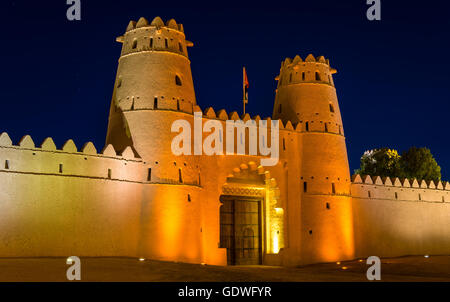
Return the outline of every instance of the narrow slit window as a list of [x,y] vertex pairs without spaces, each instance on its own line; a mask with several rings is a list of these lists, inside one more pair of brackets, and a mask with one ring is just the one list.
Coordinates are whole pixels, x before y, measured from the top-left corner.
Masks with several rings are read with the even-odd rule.
[[326,209],[328,209],[329,211],[330,207],[330,205],[327,201],[326,205]]
[[330,85],[331,83],[331,77],[332,76],[328,75],[328,81]]
[[108,169],[108,179],[111,179],[112,177],[112,170],[110,169]]
[[165,48],[168,48],[168,40],[166,37],[165,42]]
[[305,72],[302,72],[302,81],[305,81]]
[[150,168],[148,168],[147,181],[151,181],[152,179],[152,169]]
[[182,172],[182,171],[180,168],[178,171],[179,181],[179,183],[183,183]]
[[371,198],[371,191],[368,191],[368,197]]
[[398,194],[399,193],[395,192],[395,197],[396,201],[398,198]]
[[154,101],[154,109],[158,109],[158,100],[155,96]]
[[181,101],[177,100],[177,110],[180,111],[180,102]]
[[149,44],[150,48],[153,48],[153,38],[150,38],[150,40]]
[[175,82],[177,86],[182,86],[182,83],[180,78],[177,74],[175,77]]
[[289,79],[290,84],[292,81],[292,74],[291,72]]
[[446,197],[442,196],[442,202],[445,202],[445,198]]
[[315,77],[316,81],[321,81],[321,78],[319,72],[315,72]]
[[9,160],[5,160],[5,169],[10,169],[10,164]]
[[137,40],[135,40],[137,39],[133,40],[132,49],[136,49],[137,47]]
[[331,113],[334,113],[335,112],[334,108],[332,104],[329,104],[329,109]]
[[335,183],[332,183],[332,194],[336,194]]
[[179,43],[179,51],[183,53],[183,48],[181,43]]
[[422,199],[421,194],[419,194],[419,199],[421,202]]
[[188,198],[188,202],[191,202],[191,197],[189,193],[187,196]]
[[198,185],[201,186],[201,175],[202,174],[198,173]]
[[305,125],[305,130],[308,131],[309,131],[309,122],[306,122]]
[[324,125],[324,131],[327,132],[328,132],[328,126],[326,122]]
[[283,148],[284,152],[286,149],[285,142],[285,138],[283,138]]
[[306,194],[307,190],[307,182],[303,182],[303,190]]
[[63,173],[63,164],[59,164],[59,173]]

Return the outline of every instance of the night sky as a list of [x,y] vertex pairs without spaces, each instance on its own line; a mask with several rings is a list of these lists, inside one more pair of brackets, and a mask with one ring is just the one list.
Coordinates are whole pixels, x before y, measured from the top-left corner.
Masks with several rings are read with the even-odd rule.
[[287,2],[278,1],[196,2],[117,0],[111,1],[81,0],[82,21],[68,21],[66,17],[66,1],[3,1],[0,5],[2,32],[0,87],[1,112],[0,132],[8,132],[16,145],[24,134],[30,134],[38,146],[47,137],[52,137],[59,149],[67,139],[72,138],[80,149],[86,141],[93,141],[99,151],[103,148],[106,134],[108,113],[121,46],[114,38],[123,34],[129,21],[144,16],[150,21],[157,15],[165,21],[171,18],[184,25],[186,37],[195,44],[189,51],[198,105],[203,109],[210,106],[219,109],[242,112],[242,66],[246,66],[250,83],[248,112],[252,115],[271,116],[276,84],[275,78],[284,59],[298,54],[304,59],[310,52],[316,56],[324,55],[338,72],[334,77],[343,119],[351,171],[359,167],[359,158],[366,149],[389,147],[402,151],[412,146],[429,147],[443,170],[443,179],[450,179],[450,72],[449,56],[450,8],[446,1],[402,1],[382,0],[382,21],[368,21],[366,17],[367,0],[335,1],[318,0]]

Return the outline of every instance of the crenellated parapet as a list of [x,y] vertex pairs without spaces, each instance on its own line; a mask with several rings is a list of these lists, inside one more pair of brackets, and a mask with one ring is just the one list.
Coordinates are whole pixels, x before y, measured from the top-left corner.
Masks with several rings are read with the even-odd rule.
[[0,136],[0,172],[7,173],[69,177],[77,177],[93,179],[102,179],[112,181],[120,181],[149,184],[191,185],[200,186],[198,178],[194,177],[190,178],[186,177],[182,180],[178,177],[178,169],[159,171],[157,163],[147,163],[143,161],[132,147],[128,146],[121,152],[117,152],[110,143],[99,152],[92,142],[85,143],[79,150],[72,139],[67,140],[60,149],[57,148],[52,138],[46,138],[38,148],[29,134],[25,136],[15,145],[5,131]]
[[330,67],[329,60],[322,56],[315,58],[311,53],[304,60],[298,55],[293,58],[295,59],[287,58],[281,63],[280,74],[276,79],[278,82],[278,87],[289,85],[302,84],[325,84],[334,86],[332,75],[336,73],[336,69]]
[[439,182],[402,178],[395,177],[397,178],[363,175],[357,174],[352,176],[352,197],[356,198],[373,199],[375,200],[382,199],[405,201],[434,202],[450,202],[450,182]]
[[130,21],[123,36],[118,37],[116,40],[123,44],[122,56],[144,51],[169,51],[187,58],[187,47],[193,46],[193,43],[185,40],[184,28],[182,24],[178,24],[173,18],[164,23],[160,17],[155,17],[150,23],[146,18],[142,17],[137,21]]

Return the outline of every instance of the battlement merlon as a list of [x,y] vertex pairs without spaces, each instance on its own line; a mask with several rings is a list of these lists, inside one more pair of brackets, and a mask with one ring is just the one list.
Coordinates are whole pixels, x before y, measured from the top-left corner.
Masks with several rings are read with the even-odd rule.
[[[179,24],[173,19],[168,20],[165,25],[163,21],[159,16],[156,16],[150,24],[146,18],[142,17],[137,21],[139,22],[134,21],[130,21],[126,29],[126,34],[137,29],[145,28],[147,30],[152,29],[157,32],[161,33],[161,28],[166,28],[167,30],[171,30],[176,31],[180,33],[184,36],[184,28],[182,24]],[[124,43],[125,39],[124,35],[123,35],[116,38],[116,41],[120,43]],[[192,47],[194,46],[193,42],[186,40],[186,47]]]

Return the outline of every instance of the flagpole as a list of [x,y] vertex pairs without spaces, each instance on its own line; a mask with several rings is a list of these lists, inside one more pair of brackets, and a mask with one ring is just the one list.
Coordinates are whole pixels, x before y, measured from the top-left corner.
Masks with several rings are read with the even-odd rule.
[[243,67],[243,115],[245,116],[246,111],[245,108],[245,103],[246,99],[245,92],[245,67]]

